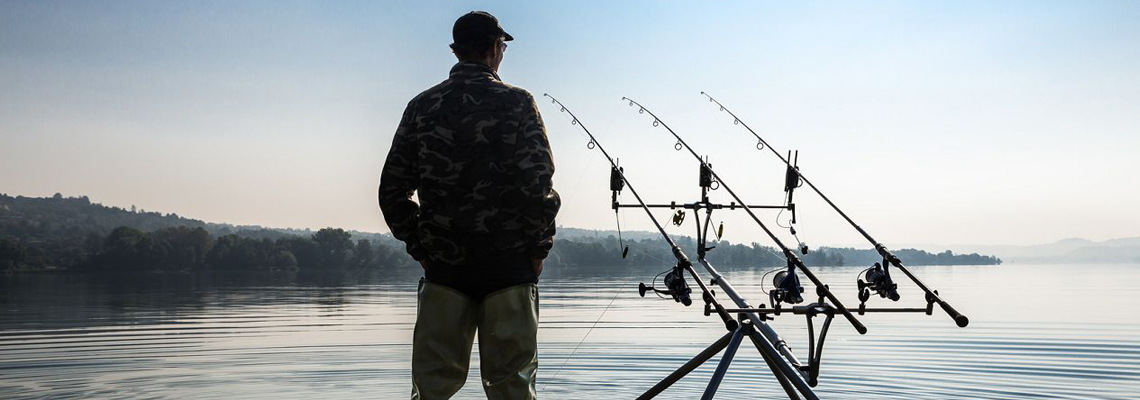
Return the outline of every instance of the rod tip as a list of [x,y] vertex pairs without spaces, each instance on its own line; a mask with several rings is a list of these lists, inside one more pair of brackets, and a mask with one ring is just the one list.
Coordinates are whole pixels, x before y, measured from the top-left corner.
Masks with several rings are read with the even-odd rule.
[[969,324],[969,320],[966,316],[962,315],[957,315],[959,316],[954,317],[955,323],[956,321],[957,326],[961,327],[965,327]]

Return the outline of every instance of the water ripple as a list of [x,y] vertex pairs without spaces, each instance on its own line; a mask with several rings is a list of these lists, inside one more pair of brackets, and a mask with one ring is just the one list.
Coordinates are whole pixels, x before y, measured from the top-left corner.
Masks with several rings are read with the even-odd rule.
[[[409,393],[410,344],[415,313],[415,277],[403,277],[397,283],[375,282],[328,287],[286,286],[165,287],[155,291],[67,279],[56,285],[43,281],[33,293],[13,283],[0,281],[5,292],[0,326],[0,398],[285,398],[403,398]],[[827,344],[817,391],[823,398],[954,399],[1140,399],[1140,317],[1116,309],[1135,310],[1140,302],[1119,292],[1130,288],[1094,289],[1095,282],[1140,277],[1138,266],[1090,269],[1088,287],[1073,287],[1043,295],[1034,290],[1011,294],[974,284],[1029,276],[1047,284],[1066,272],[1064,267],[1000,267],[982,268],[915,268],[972,318],[970,328],[958,329],[943,315],[870,315],[861,317],[872,331],[860,336],[842,321],[836,321]],[[605,278],[551,278],[543,281],[539,387],[544,398],[634,398],[724,333],[721,323],[670,301],[640,298],[624,276]],[[718,393],[721,398],[755,397],[778,398],[784,395],[754,348],[745,340]],[[667,390],[659,398],[692,398],[700,395],[719,359],[719,355]],[[806,327],[801,317],[781,317],[772,324],[804,360]],[[846,298],[853,298],[852,268],[816,272]],[[759,293],[759,272],[745,271],[729,276],[742,292]],[[482,398],[475,353],[468,382],[456,399]],[[1081,312],[1074,292],[1086,303],[1117,301],[1116,307],[1093,313]],[[913,288],[903,288],[904,300],[922,298]],[[1058,308],[1057,304],[1074,304],[1072,310]]]

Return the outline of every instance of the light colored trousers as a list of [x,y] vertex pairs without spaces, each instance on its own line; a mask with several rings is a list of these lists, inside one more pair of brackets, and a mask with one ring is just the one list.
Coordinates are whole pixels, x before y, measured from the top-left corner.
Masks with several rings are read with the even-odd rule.
[[536,399],[535,384],[537,365],[538,289],[534,283],[517,285],[494,292],[479,301],[448,287],[421,280],[418,296],[417,318],[413,338],[412,370],[413,386],[411,398],[415,400],[448,399],[460,389],[467,379],[471,351],[476,332],[479,338],[480,370],[482,384],[488,399]]

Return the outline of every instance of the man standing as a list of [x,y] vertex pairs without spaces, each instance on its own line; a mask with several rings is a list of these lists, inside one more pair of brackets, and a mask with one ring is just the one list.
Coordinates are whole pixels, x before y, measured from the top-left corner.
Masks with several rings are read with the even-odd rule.
[[[395,238],[405,242],[407,252],[424,267],[425,277],[420,283],[412,359],[413,399],[446,399],[459,390],[466,380],[474,336],[479,333],[482,384],[489,399],[525,399],[537,397],[534,389],[537,366],[538,278],[553,241],[555,217],[561,201],[552,187],[553,161],[544,126],[531,93],[503,82],[496,73],[511,39],[491,14],[479,11],[463,15],[454,23],[452,49],[459,62],[453,66],[447,79],[410,100],[397,130],[381,176],[378,202]],[[413,193],[418,193],[419,205],[412,200]]]

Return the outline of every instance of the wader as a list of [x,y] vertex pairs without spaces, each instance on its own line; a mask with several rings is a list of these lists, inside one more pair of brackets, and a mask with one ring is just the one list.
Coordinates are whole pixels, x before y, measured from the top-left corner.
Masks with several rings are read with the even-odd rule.
[[488,399],[536,399],[535,384],[537,364],[538,293],[537,284],[529,283],[512,286],[489,294],[481,300],[476,300],[451,288],[421,279],[418,294],[417,318],[413,339],[412,371],[413,387],[411,398],[415,400],[448,399],[460,389],[467,379],[471,351],[476,332],[479,336],[480,372],[483,387]]

